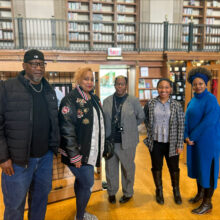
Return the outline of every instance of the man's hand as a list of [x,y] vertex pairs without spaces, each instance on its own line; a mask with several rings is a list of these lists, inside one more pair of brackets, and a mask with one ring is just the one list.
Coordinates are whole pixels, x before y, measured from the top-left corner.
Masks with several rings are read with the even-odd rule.
[[14,169],[13,168],[11,159],[8,160],[0,164],[0,166],[2,170],[2,172],[6,174],[7,175],[12,176],[10,175],[14,175]]

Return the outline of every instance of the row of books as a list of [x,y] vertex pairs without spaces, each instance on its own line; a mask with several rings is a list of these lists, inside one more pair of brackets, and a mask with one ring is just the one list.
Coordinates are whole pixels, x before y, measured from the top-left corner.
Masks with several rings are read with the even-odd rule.
[[0,42],[0,47],[14,48],[14,42]]
[[0,11],[0,17],[5,18],[11,18],[12,16],[11,12],[9,11]]
[[89,34],[85,34],[75,33],[69,33],[69,40],[89,40]]
[[111,34],[107,34],[109,35],[105,34],[104,35],[100,33],[94,33],[93,36],[93,40],[98,41],[112,41],[113,39],[113,35]]
[[3,21],[1,22],[0,23],[0,28],[3,29],[13,29],[13,25],[12,22]]
[[128,25],[130,26],[126,25],[117,25],[117,31],[120,32],[135,32],[135,26],[133,25]]
[[13,32],[7,32],[0,30],[0,39],[12,40],[14,37],[13,36]]
[[79,2],[68,2],[68,9],[73,10],[80,10],[81,8],[81,3]]
[[158,91],[156,90],[139,90],[139,99],[142,100],[154,98],[158,96]]
[[184,14],[193,14],[193,9],[191,8],[184,8],[183,11]]
[[[211,4],[207,6],[209,6],[218,7],[219,5],[219,4],[218,0],[211,0],[213,1],[209,3]],[[188,5],[196,6],[196,1],[194,0],[189,0],[188,3]]]
[[96,4],[93,4],[93,11],[102,11],[102,4],[100,3]]
[[139,79],[138,89],[139,87],[139,89],[144,88],[148,89],[149,88],[157,88],[157,84],[159,80],[160,79],[152,79],[151,82],[148,80],[147,81],[144,79]]
[[0,1],[0,7],[6,7],[11,8],[11,1]]
[[83,24],[74,22],[70,22],[69,21],[68,26],[69,31],[88,31],[89,29],[89,24]]
[[217,0],[213,0],[211,5],[214,7],[219,7],[219,2]]
[[135,36],[133,35],[117,34],[117,41],[125,41],[130,42],[131,41],[135,41]]
[[[93,40],[107,41],[111,41],[113,40],[113,36],[112,33],[107,34],[95,33],[93,35]],[[89,34],[81,34],[78,32],[74,33],[69,33],[69,40],[89,40]],[[120,41],[125,41],[130,42],[135,40],[135,36],[130,35],[118,34],[117,36],[117,40]]]

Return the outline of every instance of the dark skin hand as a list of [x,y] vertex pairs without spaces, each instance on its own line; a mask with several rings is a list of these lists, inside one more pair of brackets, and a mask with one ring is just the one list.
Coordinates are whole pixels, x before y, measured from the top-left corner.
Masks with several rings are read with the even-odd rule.
[[0,164],[0,166],[2,170],[2,172],[6,174],[7,175],[12,176],[10,175],[14,175],[14,169],[13,168],[11,159],[8,160]]

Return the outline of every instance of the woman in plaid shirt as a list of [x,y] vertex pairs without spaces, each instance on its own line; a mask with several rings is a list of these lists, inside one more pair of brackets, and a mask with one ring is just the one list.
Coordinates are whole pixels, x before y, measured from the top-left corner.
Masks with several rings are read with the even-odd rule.
[[172,99],[170,95],[172,92],[172,83],[168,78],[163,78],[158,81],[157,88],[159,96],[148,101],[144,108],[146,118],[145,119],[145,125],[147,129],[147,137],[144,141],[148,147],[150,152],[152,164],[152,172],[156,188],[156,201],[160,204],[164,204],[163,192],[162,187],[162,175],[163,159],[165,155],[166,160],[169,170],[171,178],[173,189],[174,199],[176,204],[181,204],[182,201],[179,189],[179,155],[182,151],[183,147],[184,119],[184,115],[181,104],[177,101]]

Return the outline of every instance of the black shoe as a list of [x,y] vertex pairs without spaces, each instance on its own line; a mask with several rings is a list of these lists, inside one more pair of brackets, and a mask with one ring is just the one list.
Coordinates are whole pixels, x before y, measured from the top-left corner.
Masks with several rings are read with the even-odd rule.
[[202,200],[204,193],[204,189],[203,192],[197,193],[196,196],[188,200],[189,203],[193,204],[199,202],[201,200]]
[[111,195],[113,196],[109,196],[108,199],[110,203],[115,204],[116,203],[116,199],[115,195]]
[[162,188],[158,188],[157,190],[156,188],[156,199],[157,203],[163,205],[164,204],[164,200]]
[[195,196],[187,201],[189,201],[189,203],[193,204],[198,202],[203,199],[204,194],[205,190],[197,181],[197,187],[198,191],[196,195],[197,196]]
[[119,202],[121,203],[125,203],[129,201],[132,197],[127,197],[123,195],[120,199]]
[[162,171],[160,170],[153,170],[153,168],[150,170],[152,170],[153,178],[155,183],[156,189],[156,201],[157,203],[162,205],[163,204],[164,204],[163,192],[162,181]]
[[212,211],[212,206],[211,202],[207,203],[204,203],[204,202],[197,208],[192,210],[192,213],[195,214],[196,214],[200,215],[208,213]]
[[102,183],[102,187],[103,189],[107,189],[108,186],[107,182],[103,181]]
[[179,205],[182,204],[182,201],[179,189],[179,187],[174,187],[173,189],[174,199],[175,203]]

